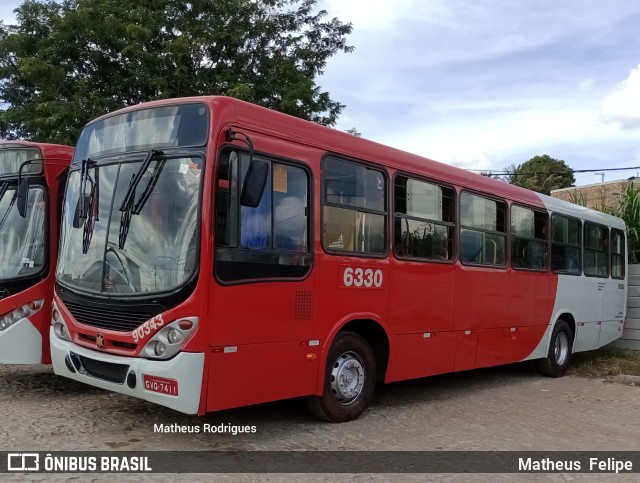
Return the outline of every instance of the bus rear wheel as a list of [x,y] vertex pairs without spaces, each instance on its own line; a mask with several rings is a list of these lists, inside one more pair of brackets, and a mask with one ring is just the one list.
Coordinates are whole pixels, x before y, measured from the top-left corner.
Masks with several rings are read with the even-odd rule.
[[536,361],[536,365],[539,372],[544,375],[550,377],[560,377],[565,375],[571,360],[573,339],[573,335],[569,325],[564,319],[557,322],[552,333],[550,346],[547,357]]
[[317,417],[325,421],[339,423],[353,420],[360,416],[369,404],[375,387],[376,375],[376,363],[374,354],[368,342],[361,336],[355,333],[345,331],[338,334],[331,346],[328,354],[322,396],[312,396],[307,399],[307,404],[312,413]]

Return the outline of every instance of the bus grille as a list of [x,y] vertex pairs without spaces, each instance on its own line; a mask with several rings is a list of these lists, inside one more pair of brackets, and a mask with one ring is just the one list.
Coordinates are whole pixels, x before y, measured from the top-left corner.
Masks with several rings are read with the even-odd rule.
[[122,364],[109,363],[88,358],[80,355],[72,354],[72,358],[74,356],[79,357],[81,363],[87,374],[98,379],[119,384],[124,384],[129,366]]
[[65,302],[65,305],[77,321],[82,324],[93,327],[121,332],[127,332],[132,331],[137,328],[147,320],[153,317],[153,313],[141,312],[126,312],[114,310],[112,308],[106,309],[91,307]]

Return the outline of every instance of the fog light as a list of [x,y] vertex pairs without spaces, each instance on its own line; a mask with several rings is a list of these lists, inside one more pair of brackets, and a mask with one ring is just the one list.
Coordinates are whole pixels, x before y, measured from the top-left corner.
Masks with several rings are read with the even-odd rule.
[[161,357],[165,354],[166,350],[166,346],[163,342],[159,341],[155,343],[154,351],[155,355],[159,357]]
[[180,333],[174,329],[173,328],[168,331],[167,335],[167,339],[169,343],[174,344],[178,342],[181,338]]

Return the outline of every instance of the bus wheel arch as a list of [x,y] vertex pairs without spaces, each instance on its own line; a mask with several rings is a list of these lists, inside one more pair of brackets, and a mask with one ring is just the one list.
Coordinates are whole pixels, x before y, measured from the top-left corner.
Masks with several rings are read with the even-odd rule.
[[539,372],[544,375],[550,377],[560,377],[565,375],[571,361],[575,338],[575,319],[569,314],[562,314],[557,319],[551,334],[547,356],[536,361],[536,366]]
[[380,324],[373,320],[361,319],[356,319],[350,321],[341,327],[339,332],[346,331],[352,332],[357,334],[364,338],[373,350],[376,362],[376,382],[384,382],[388,367],[390,352],[390,346],[389,337],[385,329]]
[[310,396],[307,400],[308,407],[315,416],[328,422],[345,422],[355,419],[366,409],[372,396],[377,381],[384,380],[388,364],[389,354],[389,341],[386,330],[374,320],[358,318],[348,321],[340,326],[327,341],[320,366],[318,395]]

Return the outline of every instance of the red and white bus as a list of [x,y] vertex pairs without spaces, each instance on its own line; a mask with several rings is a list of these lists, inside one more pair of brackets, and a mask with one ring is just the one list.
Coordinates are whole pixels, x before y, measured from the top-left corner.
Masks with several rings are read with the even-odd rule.
[[59,214],[66,176],[73,153],[73,147],[22,141],[0,142],[0,364],[50,364],[49,342],[51,306],[54,288],[55,266],[58,250]]
[[621,336],[625,314],[626,278],[625,224],[619,219],[227,97],[201,97],[157,101],[120,110],[89,123],[80,136],[69,177],[63,211],[61,247],[52,320],[51,349],[55,374],[194,414],[306,395],[315,415],[338,422],[356,418],[367,406],[377,381],[388,382],[535,359],[543,374],[563,376],[572,353],[600,347]]

